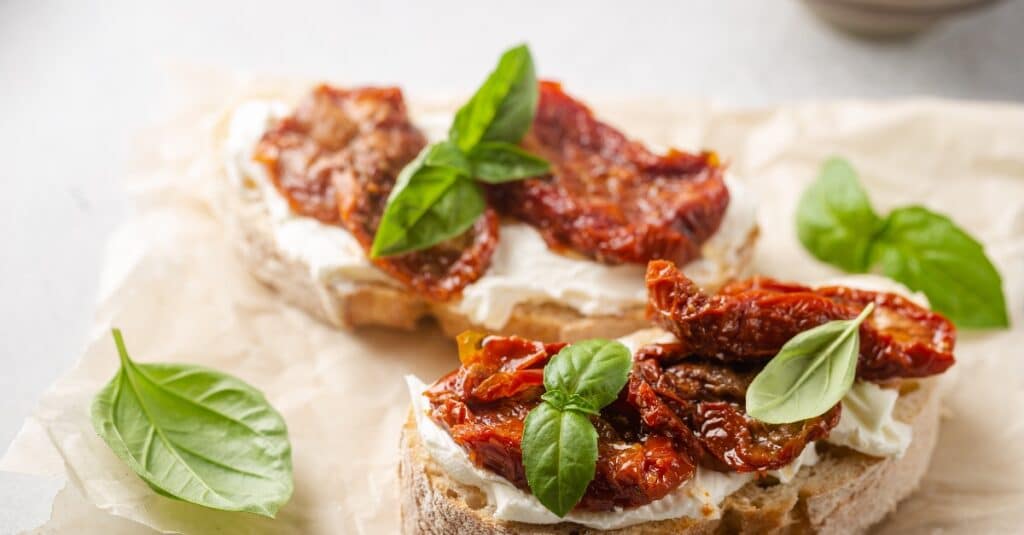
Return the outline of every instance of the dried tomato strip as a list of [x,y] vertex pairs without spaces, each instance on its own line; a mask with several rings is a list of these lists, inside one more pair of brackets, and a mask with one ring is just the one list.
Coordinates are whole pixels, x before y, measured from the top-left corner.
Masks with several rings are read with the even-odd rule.
[[[736,370],[719,362],[694,360],[678,353],[678,345],[647,346],[639,351],[627,386],[616,400],[592,420],[598,432],[598,457],[595,475],[577,509],[595,512],[642,505],[663,497],[693,477],[698,464],[722,471],[746,471],[769,470],[787,465],[801,453],[807,444],[825,436],[838,420],[838,406],[823,417],[781,426],[765,425],[747,418],[741,406],[755,368]],[[528,489],[522,465],[521,439],[525,417],[541,401],[543,365],[565,344],[543,344],[515,337],[469,335],[459,336],[461,367],[435,383],[427,392],[431,405],[431,417],[446,429],[476,465],[494,471],[522,489]]]
[[700,256],[700,245],[718,229],[729,202],[729,194],[723,179],[723,170],[713,153],[692,154],[671,150],[663,155],[655,154],[612,127],[597,120],[584,104],[567,95],[557,83],[541,81],[538,107],[532,127],[521,144],[525,149],[547,159],[552,166],[550,175],[489,187],[490,202],[502,213],[533,225],[553,249],[570,250],[605,263],[642,263],[664,257],[683,264]]
[[853,318],[870,302],[876,303],[876,311],[860,326],[861,353],[858,365],[858,378],[878,381],[898,377],[920,377],[942,373],[954,363],[955,327],[945,318],[895,294],[831,287],[817,289],[761,278],[729,285],[716,295],[706,294],[668,261],[654,261],[648,265],[647,284],[649,294],[648,313],[656,323],[676,335],[684,353],[727,361],[762,361],[773,357],[789,339],[801,332],[832,320]]
[[800,455],[807,444],[825,438],[838,421],[841,408],[838,404],[824,415],[792,424],[772,425],[757,421],[746,415],[744,408],[746,390],[759,368],[748,367],[744,371],[710,361],[695,360],[680,352],[683,346],[676,344],[641,347],[629,387],[631,397],[636,393],[657,398],[644,401],[649,408],[646,423],[656,430],[667,423],[668,433],[677,434],[683,430],[689,430],[694,438],[690,446],[694,457],[701,460],[701,464],[723,471],[745,472],[778,469],[791,463]]
[[[293,211],[331,225],[342,226],[354,236],[365,251],[369,251],[389,195],[402,168],[415,157],[426,144],[426,139],[409,120],[401,91],[397,88],[373,88],[342,89],[321,85],[299,103],[294,113],[268,130],[257,145],[254,158],[263,165],[276,189],[286,198]],[[457,297],[465,286],[476,280],[486,271],[498,240],[498,215],[489,209],[468,232],[429,249],[373,260],[377,266],[397,280],[429,299],[444,301]]]

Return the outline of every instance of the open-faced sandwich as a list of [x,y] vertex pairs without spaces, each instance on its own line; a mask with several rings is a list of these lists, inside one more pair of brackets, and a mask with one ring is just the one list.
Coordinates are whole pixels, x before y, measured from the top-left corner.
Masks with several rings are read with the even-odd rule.
[[470,328],[551,341],[626,334],[644,326],[645,291],[642,274],[647,261],[664,258],[686,266],[687,274],[705,288],[715,288],[745,272],[758,233],[752,200],[714,153],[655,152],[596,118],[592,111],[553,82],[537,82],[528,50],[521,47],[508,51],[481,89],[454,115],[410,117],[401,90],[391,87],[342,88],[320,85],[297,103],[269,100],[249,101],[235,108],[223,141],[226,176],[230,178],[227,207],[246,263],[255,276],[319,318],[339,326],[380,325],[410,329],[423,317],[432,316],[452,335]]
[[620,533],[856,533],[879,521],[920,483],[935,444],[939,418],[935,378],[953,364],[954,325],[895,284],[877,277],[853,277],[843,284],[812,287],[760,278],[730,283],[715,293],[706,293],[668,261],[654,261],[648,266],[649,315],[659,327],[618,339],[549,344],[516,337],[464,334],[459,336],[460,367],[428,386],[409,376],[412,412],[402,432],[400,478],[403,529],[407,533],[519,534],[530,533],[588,533],[605,529]]

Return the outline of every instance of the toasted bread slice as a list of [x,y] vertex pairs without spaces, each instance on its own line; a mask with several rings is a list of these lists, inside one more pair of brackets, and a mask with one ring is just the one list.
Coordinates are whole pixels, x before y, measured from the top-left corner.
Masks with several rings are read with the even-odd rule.
[[[414,329],[423,318],[433,317],[448,336],[454,336],[468,328],[547,341],[575,341],[598,336],[612,338],[650,326],[644,318],[645,305],[641,302],[617,315],[585,315],[566,305],[553,302],[527,302],[516,305],[508,321],[499,329],[490,329],[475,324],[451,304],[431,302],[399,286],[378,282],[340,280],[330,283],[314,276],[308,264],[285,253],[275,240],[269,209],[261,196],[268,193],[256,190],[242,191],[227,179],[227,171],[222,169],[221,208],[235,243],[247,268],[259,280],[279,292],[282,298],[321,320],[338,327],[353,327],[375,325],[403,329]],[[746,273],[752,258],[759,230],[754,224],[743,240],[720,253],[734,259],[715,278],[710,285],[717,286]],[[714,265],[727,265],[723,260]]]
[[537,525],[497,520],[492,516],[494,508],[482,490],[450,479],[432,459],[421,443],[415,420],[411,415],[402,431],[399,476],[403,533],[410,535],[459,533],[469,535],[510,535],[611,533],[633,535],[745,533],[754,534],[787,533],[860,533],[881,520],[917,487],[926,470],[937,440],[939,421],[939,402],[935,379],[906,382],[895,408],[894,418],[911,425],[913,433],[908,450],[899,458],[875,458],[841,447],[819,444],[820,460],[816,465],[803,467],[791,482],[768,486],[752,481],[724,500],[720,518],[710,519],[681,518],[651,522],[603,532],[571,523]]

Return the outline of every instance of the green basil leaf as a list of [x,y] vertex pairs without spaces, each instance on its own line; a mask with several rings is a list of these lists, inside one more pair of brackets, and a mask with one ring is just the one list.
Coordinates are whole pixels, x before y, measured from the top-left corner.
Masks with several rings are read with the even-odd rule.
[[873,209],[864,190],[859,183],[855,170],[844,159],[832,158],[824,164],[817,180],[806,189],[798,204],[796,219],[798,236],[803,246],[818,259],[835,265],[847,271],[861,272],[868,268],[870,245],[874,235],[882,227],[882,221]]
[[472,175],[479,180],[489,183],[500,183],[545,175],[549,170],[549,163],[543,159],[533,155],[519,147],[510,143],[492,141],[479,143],[468,153],[468,159],[472,166]]
[[890,213],[871,251],[872,263],[879,266],[886,275],[924,293],[935,310],[945,315],[960,327],[988,328],[1009,326],[1009,322],[1000,274],[985,254],[982,245],[946,217],[918,206],[897,209]]
[[525,421],[522,441],[523,459],[527,481],[532,492],[544,506],[560,517],[564,517],[582,498],[590,481],[594,478],[598,453],[598,439],[596,430],[586,415],[575,411],[562,411],[547,403],[541,403],[529,413]]
[[466,175],[472,174],[472,168],[470,163],[465,154],[453,143],[449,141],[442,141],[429,146],[426,152],[424,163],[428,166],[433,167],[446,168],[460,173]]
[[169,364],[137,364],[128,357],[120,332],[116,328],[113,332],[121,360],[121,368],[112,380],[94,399],[90,415],[95,430],[119,457],[154,490],[163,495],[210,508],[232,511],[245,511],[272,517],[293,493],[291,449],[284,420],[255,388],[229,375],[197,366]]
[[463,151],[467,153],[481,141],[502,141],[510,143],[518,143],[532,123],[538,100],[538,87],[532,58],[527,45],[521,45],[505,52],[499,61],[498,65],[470,100],[457,113],[449,132],[449,138]]
[[[371,257],[389,256],[427,248],[461,234],[470,228],[485,210],[485,200],[477,185],[466,175],[450,164],[453,160],[446,150],[432,146],[427,148],[400,173],[379,224],[371,250]],[[425,163],[432,158],[445,162],[442,166],[432,166]]]
[[565,347],[549,361],[544,370],[544,382],[547,392],[560,391],[565,393],[567,397],[575,397],[577,403],[587,403],[593,411],[599,410],[615,400],[627,381],[632,364],[632,358],[628,349],[621,342],[598,339],[592,339],[574,343]]
[[859,352],[859,326],[875,306],[871,302],[856,319],[832,321],[800,333],[788,341],[774,358],[765,366],[748,387],[746,395],[746,412],[755,419],[772,424],[792,423],[824,414],[840,401],[853,384],[855,378]]

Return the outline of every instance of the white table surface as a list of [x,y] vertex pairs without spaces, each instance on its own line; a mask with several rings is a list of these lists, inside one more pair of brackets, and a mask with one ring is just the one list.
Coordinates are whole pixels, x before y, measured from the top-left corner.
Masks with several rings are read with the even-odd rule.
[[[807,98],[929,96],[1024,101],[1024,1],[1011,0],[949,22],[907,42],[865,42],[837,32],[814,18],[796,0],[648,1],[642,10],[611,1],[549,2],[529,0],[514,2],[362,2],[330,0],[298,8],[284,8],[284,1],[258,8],[253,1],[112,2],[0,0],[0,150],[4,191],[0,196],[0,345],[6,373],[0,373],[0,447],[5,449],[47,385],[71,366],[88,333],[105,238],[129,210],[119,183],[129,159],[133,133],[165,115],[166,63],[179,62],[257,73],[402,84],[408,93],[471,90],[506,46],[524,40],[530,43],[542,75],[560,78],[578,93],[659,94],[711,97],[734,105],[762,105]],[[15,532],[41,524],[49,515],[50,501],[60,482],[0,473],[0,533]]]

